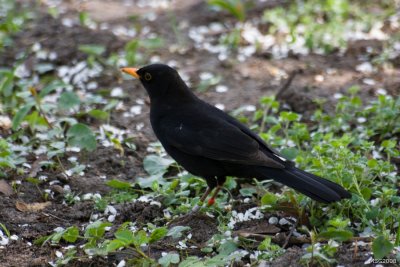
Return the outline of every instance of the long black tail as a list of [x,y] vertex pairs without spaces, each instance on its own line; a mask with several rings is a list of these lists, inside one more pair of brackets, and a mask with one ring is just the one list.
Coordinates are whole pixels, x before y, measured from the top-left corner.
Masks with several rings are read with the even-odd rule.
[[317,201],[325,203],[329,203],[339,201],[342,199],[351,197],[351,194],[347,191],[341,186],[337,184],[326,179],[322,178],[310,173],[306,172],[295,167],[290,167],[283,169],[278,169],[261,167],[257,171],[259,174],[258,178],[265,179],[273,179],[296,190]]

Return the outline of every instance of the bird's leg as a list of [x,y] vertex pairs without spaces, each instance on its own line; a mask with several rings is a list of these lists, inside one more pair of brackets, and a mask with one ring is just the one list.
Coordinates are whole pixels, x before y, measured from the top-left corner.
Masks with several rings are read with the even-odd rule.
[[212,188],[208,186],[207,189],[200,199],[198,204],[196,204],[193,208],[191,213],[196,213],[200,208],[203,204],[203,203],[209,194],[211,193],[212,189]]
[[222,188],[222,186],[220,185],[218,185],[215,190],[213,195],[212,196],[208,201],[207,206],[211,206],[215,203],[215,199],[217,195]]
[[219,192],[222,188],[222,187],[226,180],[226,177],[224,176],[218,176],[217,179],[217,186],[215,191],[211,198],[209,199],[207,204],[208,206],[212,206],[215,202],[215,198],[216,198]]

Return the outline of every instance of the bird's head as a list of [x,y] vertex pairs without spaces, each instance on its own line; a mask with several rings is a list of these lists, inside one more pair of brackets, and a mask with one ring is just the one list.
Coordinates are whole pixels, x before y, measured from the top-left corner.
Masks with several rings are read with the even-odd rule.
[[176,95],[180,93],[185,93],[188,91],[187,87],[180,77],[177,71],[167,65],[161,64],[151,64],[138,69],[139,68],[131,68],[129,67],[120,69],[124,72],[140,80],[143,85],[148,93],[151,99],[165,97],[168,95]]

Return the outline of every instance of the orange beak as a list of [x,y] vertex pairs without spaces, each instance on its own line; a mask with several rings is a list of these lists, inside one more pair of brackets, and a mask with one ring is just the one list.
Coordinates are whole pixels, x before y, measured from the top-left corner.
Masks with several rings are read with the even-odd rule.
[[140,77],[137,73],[138,69],[137,68],[133,68],[128,67],[124,68],[121,68],[121,71],[126,73],[136,78],[136,79],[140,79]]

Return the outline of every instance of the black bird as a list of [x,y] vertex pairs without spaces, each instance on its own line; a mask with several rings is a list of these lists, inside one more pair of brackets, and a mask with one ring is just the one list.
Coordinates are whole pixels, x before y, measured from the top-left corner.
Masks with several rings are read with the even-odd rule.
[[304,171],[295,167],[293,162],[286,159],[276,151],[267,145],[260,137],[234,118],[195,96],[181,78],[176,70],[164,64],[152,64],[139,69],[133,68],[121,68],[122,71],[140,80],[150,97],[150,116],[151,124],[155,134],[169,155],[173,158],[188,171],[193,174],[204,178],[209,186],[201,199],[201,204],[213,189],[217,188],[208,204],[212,204],[216,195],[226,180],[226,176],[232,176],[244,178],[273,179],[296,190],[317,201],[325,203],[335,202],[344,198],[348,198],[352,195],[338,184]]

